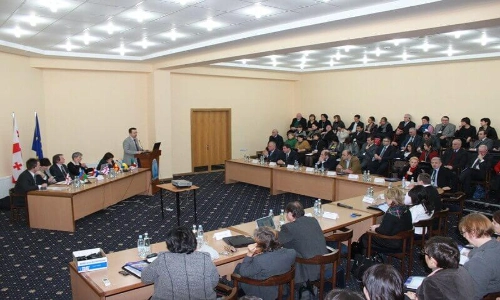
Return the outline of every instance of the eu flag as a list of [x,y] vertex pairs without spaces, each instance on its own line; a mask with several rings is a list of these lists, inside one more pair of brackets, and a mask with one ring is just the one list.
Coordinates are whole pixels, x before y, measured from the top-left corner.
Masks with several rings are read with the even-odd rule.
[[34,133],[32,146],[32,150],[36,152],[36,155],[38,158],[39,159],[43,158],[43,154],[41,138],[39,122],[38,121],[38,117],[36,113],[35,116],[35,124],[36,122]]

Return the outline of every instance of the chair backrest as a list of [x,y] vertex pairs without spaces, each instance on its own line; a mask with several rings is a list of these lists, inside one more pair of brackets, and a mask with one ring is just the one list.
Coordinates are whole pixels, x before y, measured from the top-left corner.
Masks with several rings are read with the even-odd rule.
[[448,197],[443,197],[442,200],[444,202],[454,203],[460,206],[460,212],[463,210],[465,201],[466,199],[466,194],[463,192],[457,192]]
[[283,296],[283,285],[290,284],[289,299],[294,299],[294,285],[295,269],[295,265],[292,265],[290,270],[283,274],[270,277],[266,279],[261,280],[248,278],[235,273],[231,274],[231,278],[233,281],[236,288],[238,287],[238,282],[245,283],[250,285],[261,286],[279,286],[278,291],[278,299],[281,299]]
[[438,228],[432,231],[434,236],[435,233],[436,234],[441,235],[445,235],[447,234],[446,229],[447,231],[447,222],[449,210],[449,208],[445,208],[440,211],[434,213],[434,218],[439,220],[438,227]]
[[353,236],[353,230],[351,229],[349,229],[345,231],[337,231],[330,235],[325,237],[326,241],[341,242],[348,241],[352,240]]
[[[412,228],[412,229],[400,232],[398,234],[390,236],[379,234],[375,232],[367,232],[369,233],[368,237],[369,239],[368,252],[368,256],[371,256],[371,243],[372,235],[375,236],[385,239],[394,240],[399,240],[403,241],[402,252],[402,253],[411,252],[410,250],[413,248],[414,234],[414,228]],[[408,242],[410,242],[409,248],[408,246]]]
[[233,287],[230,294],[222,298],[222,299],[227,300],[236,300],[239,298],[237,297],[238,289],[235,287]]
[[[308,259],[304,258],[296,257],[296,263],[306,264],[311,265],[320,265],[320,275],[319,282],[320,288],[319,295],[323,295],[324,293],[325,273],[326,265],[332,264],[332,275],[331,280],[332,288],[336,288],[336,276],[338,265],[340,261],[340,250],[335,250],[335,251],[323,255],[319,255]],[[322,299],[322,296],[319,298]]]

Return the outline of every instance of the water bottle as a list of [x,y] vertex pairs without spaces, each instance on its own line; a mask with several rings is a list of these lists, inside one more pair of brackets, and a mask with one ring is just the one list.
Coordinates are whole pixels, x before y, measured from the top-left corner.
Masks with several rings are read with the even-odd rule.
[[199,225],[197,233],[197,242],[199,247],[203,246],[204,242],[204,231],[202,225]]
[[406,180],[404,176],[402,179],[402,188],[405,189],[406,187]]
[[374,188],[372,187],[370,187],[370,197],[373,198],[374,196]]
[[415,183],[413,178],[412,176],[410,183],[411,186],[412,184],[412,187]]
[[367,188],[366,195],[364,196],[369,197],[370,197],[370,188]]
[[151,240],[149,236],[148,238],[148,233],[146,232],[144,236],[144,255],[146,256],[152,253],[151,250]]
[[318,201],[317,207],[318,215],[319,216],[323,215],[322,214],[322,204],[321,199],[316,200]]
[[263,165],[265,164],[265,160],[263,159],[265,159],[263,155],[261,155],[260,160],[260,164]]
[[281,210],[279,222],[280,228],[285,224],[285,216],[284,211],[282,208]]
[[371,177],[369,169],[367,172],[367,181],[371,181]]
[[299,168],[299,164],[297,160],[295,160],[294,165],[294,170],[298,170]]
[[192,232],[193,232],[196,237],[197,235],[197,228],[195,224],[193,224],[193,227]]
[[315,201],[314,206],[314,214],[315,216],[319,216],[319,199]]
[[362,177],[364,182],[368,181],[367,180],[367,173],[366,169],[363,173],[363,177]]
[[145,258],[146,256],[144,253],[144,240],[142,236],[143,235],[139,235],[138,241],[137,244],[138,256],[142,258]]
[[324,163],[321,164],[320,173],[323,174],[325,173]]
[[318,164],[315,164],[314,173],[316,174],[320,173],[319,172]]

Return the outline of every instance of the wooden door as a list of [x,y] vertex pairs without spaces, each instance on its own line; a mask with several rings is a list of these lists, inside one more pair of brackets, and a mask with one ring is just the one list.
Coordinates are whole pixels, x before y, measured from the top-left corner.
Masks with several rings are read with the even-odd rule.
[[192,158],[192,168],[202,167],[206,167],[206,170],[211,171],[214,166],[223,165],[225,161],[231,157],[231,113],[230,109],[192,109],[191,114]]

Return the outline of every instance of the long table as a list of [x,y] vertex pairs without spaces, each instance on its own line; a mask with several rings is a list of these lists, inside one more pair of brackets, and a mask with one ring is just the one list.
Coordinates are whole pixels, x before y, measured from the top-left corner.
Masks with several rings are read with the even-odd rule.
[[380,183],[374,183],[376,176],[371,176],[372,182],[364,182],[360,174],[357,179],[349,179],[347,175],[337,176],[331,176],[306,172],[305,169],[299,170],[295,170],[282,167],[256,164],[250,162],[246,162],[242,159],[226,160],[225,167],[225,184],[243,182],[269,188],[272,195],[288,192],[333,201],[364,195],[368,187],[372,187],[376,193],[385,190],[388,186],[388,182]]
[[35,228],[75,232],[75,221],[138,194],[147,194],[151,195],[151,174],[150,169],[136,169],[126,173],[120,173],[116,178],[100,180],[95,180],[76,189],[71,185],[67,186],[63,185],[51,185],[48,190],[41,190],[29,192],[27,197],[29,214],[30,227]]

